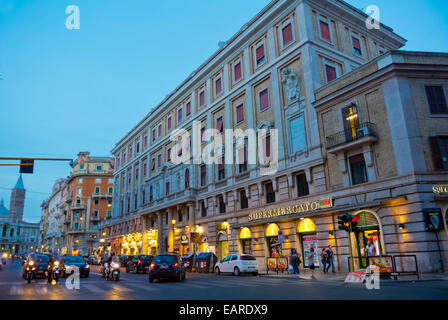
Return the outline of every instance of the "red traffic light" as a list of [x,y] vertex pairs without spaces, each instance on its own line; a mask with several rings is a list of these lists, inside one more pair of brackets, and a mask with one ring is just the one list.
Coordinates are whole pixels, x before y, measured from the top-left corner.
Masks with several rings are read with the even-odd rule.
[[357,222],[355,221],[359,220],[360,216],[359,218],[359,215],[354,216],[351,220],[353,222]]

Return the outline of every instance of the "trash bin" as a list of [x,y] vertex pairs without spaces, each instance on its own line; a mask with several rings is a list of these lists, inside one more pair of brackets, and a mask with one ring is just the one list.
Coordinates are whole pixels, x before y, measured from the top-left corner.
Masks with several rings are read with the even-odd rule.
[[198,265],[198,271],[206,273],[213,272],[214,268],[215,265],[217,261],[217,257],[214,253],[208,252],[204,253],[200,253],[197,257]]
[[181,257],[182,259],[182,263],[184,264],[187,271],[191,271],[193,267],[193,265],[195,253],[187,253],[186,255]]

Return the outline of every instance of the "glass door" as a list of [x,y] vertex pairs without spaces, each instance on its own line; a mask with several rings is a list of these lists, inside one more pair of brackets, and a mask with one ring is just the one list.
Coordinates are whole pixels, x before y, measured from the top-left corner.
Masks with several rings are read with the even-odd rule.
[[342,113],[343,119],[344,129],[346,137],[346,142],[356,140],[357,136],[357,131],[359,128],[359,118],[357,108],[358,107],[354,104],[351,105],[342,109]]

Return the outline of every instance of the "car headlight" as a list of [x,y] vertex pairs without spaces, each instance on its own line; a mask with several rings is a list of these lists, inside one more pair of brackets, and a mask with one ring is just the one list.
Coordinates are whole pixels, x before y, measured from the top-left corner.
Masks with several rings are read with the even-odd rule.
[[35,262],[31,261],[30,260],[29,265],[33,266],[31,265],[34,265],[34,263]]
[[59,261],[55,261],[54,264],[55,266],[59,266],[60,262],[59,264]]
[[89,268],[90,266],[88,264],[84,267]]

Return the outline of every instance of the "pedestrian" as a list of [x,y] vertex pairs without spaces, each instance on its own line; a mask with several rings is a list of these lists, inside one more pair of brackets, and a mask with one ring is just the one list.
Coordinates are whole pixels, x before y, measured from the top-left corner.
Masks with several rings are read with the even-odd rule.
[[331,247],[331,245],[329,245],[327,249],[328,258],[328,262],[327,271],[328,272],[331,264],[332,272],[333,273],[335,273],[334,260],[334,253]]
[[321,260],[323,267],[323,272],[326,273],[327,271],[327,264],[329,264],[327,251],[326,250],[324,247],[322,250],[321,256]]
[[312,248],[311,246],[307,259],[308,259],[308,266],[312,271],[311,279],[315,279],[315,274],[314,276],[315,271],[314,258],[315,255],[313,246]]
[[291,249],[291,257],[290,257],[292,268],[293,266],[294,274],[299,274],[299,269],[300,259],[296,249],[292,248],[294,249]]
[[372,257],[375,256],[375,247],[372,243],[370,239],[368,242],[368,244],[366,248],[367,255],[368,257]]

